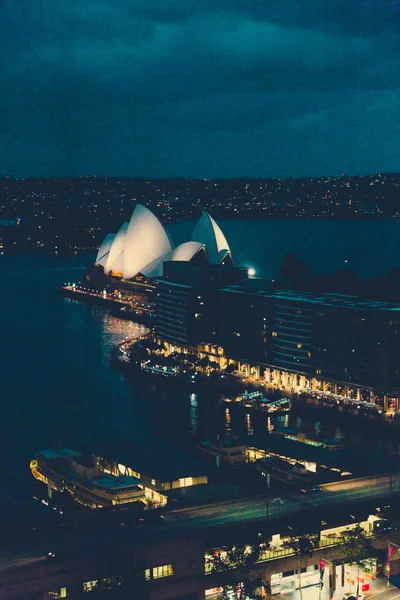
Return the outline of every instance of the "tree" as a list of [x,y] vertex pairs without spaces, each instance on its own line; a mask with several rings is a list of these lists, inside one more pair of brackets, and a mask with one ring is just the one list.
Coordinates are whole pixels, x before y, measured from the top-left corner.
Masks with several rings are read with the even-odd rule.
[[197,353],[193,352],[188,352],[187,354],[183,355],[185,361],[195,366],[195,365],[199,364],[200,360],[200,359]]
[[232,363],[228,365],[227,366],[224,370],[224,374],[228,374],[226,375],[232,374],[237,370],[237,366],[233,363]]
[[312,556],[314,551],[319,545],[319,535],[314,533],[296,536],[296,535],[291,536],[284,544],[285,547],[292,549],[295,554],[298,558],[297,574],[299,586],[300,598],[302,599],[302,582],[301,577],[302,561],[305,556]]
[[301,260],[297,254],[293,253],[288,253],[284,258],[283,263],[279,271],[279,279],[296,288],[304,286],[308,281],[312,274],[310,267],[305,262]]
[[204,371],[212,365],[212,362],[208,356],[205,356],[201,358],[199,362],[199,365]]
[[143,339],[141,342],[142,347],[146,348],[150,352],[163,349],[163,346],[157,342],[157,341],[150,337]]
[[212,572],[223,574],[222,591],[220,600],[227,600],[232,589],[236,590],[239,595],[237,599],[244,600],[247,595],[254,594],[256,590],[262,583],[261,578],[256,576],[253,571],[265,545],[258,543],[251,545],[241,544],[232,546],[222,553],[217,552],[211,557],[207,559],[207,563]]
[[[359,572],[360,568],[365,569],[368,557],[369,557],[371,548],[366,532],[358,523],[355,527],[346,529],[341,535],[343,546],[343,561],[351,566],[357,566],[357,579],[359,576]],[[351,583],[350,585],[350,592],[351,590]]]

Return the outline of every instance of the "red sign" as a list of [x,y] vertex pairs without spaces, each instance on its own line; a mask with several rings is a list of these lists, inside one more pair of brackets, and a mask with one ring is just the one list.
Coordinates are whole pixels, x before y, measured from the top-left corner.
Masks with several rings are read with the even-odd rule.
[[370,584],[363,584],[362,587],[362,592],[368,592],[370,589]]

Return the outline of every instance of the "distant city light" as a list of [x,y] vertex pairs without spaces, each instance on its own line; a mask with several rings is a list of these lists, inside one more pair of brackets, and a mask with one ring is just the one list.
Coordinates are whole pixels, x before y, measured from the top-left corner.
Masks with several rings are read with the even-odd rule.
[[249,277],[254,277],[256,273],[255,269],[254,268],[250,268],[249,267],[248,272]]

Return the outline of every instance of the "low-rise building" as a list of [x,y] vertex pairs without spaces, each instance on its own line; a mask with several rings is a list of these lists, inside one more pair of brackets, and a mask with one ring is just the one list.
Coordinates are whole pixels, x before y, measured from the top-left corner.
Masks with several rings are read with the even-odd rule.
[[209,475],[212,469],[204,462],[190,455],[164,447],[160,447],[152,444],[138,444],[125,442],[118,444],[118,448],[111,445],[104,445],[96,451],[96,463],[106,472],[117,476],[126,474],[137,477],[145,487],[147,499],[156,505],[163,505],[167,503],[167,497],[164,493],[170,490],[183,488],[195,485],[203,485],[208,483]]
[[68,491],[76,501],[86,506],[93,508],[109,507],[141,501],[145,501],[146,497],[143,483],[137,477],[130,474],[110,474],[99,468],[92,458],[70,449],[65,448],[58,450],[45,450],[37,453],[35,458],[30,465],[33,476],[38,480],[48,485],[50,496],[52,489],[63,492]]

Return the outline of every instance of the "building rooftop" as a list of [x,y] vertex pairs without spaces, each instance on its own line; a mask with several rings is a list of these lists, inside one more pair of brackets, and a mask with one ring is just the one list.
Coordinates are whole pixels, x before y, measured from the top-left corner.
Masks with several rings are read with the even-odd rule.
[[133,476],[125,476],[122,478],[117,477],[107,474],[102,474],[102,476],[91,481],[95,487],[101,487],[106,489],[115,490],[119,490],[124,491],[125,488],[129,488],[135,486],[142,485],[140,479]]
[[176,508],[194,506],[200,506],[208,504],[231,501],[243,498],[251,497],[251,494],[246,490],[234,484],[227,482],[221,482],[219,483],[209,484],[205,486],[192,486],[164,492],[169,500],[169,504]]
[[[39,453],[48,463],[50,468],[69,479],[78,481],[86,485],[112,490],[123,490],[130,487],[140,485],[141,481],[137,478],[132,476],[117,477],[101,471],[95,466],[92,458],[82,454],[79,454],[69,449],[61,449],[59,452],[55,451],[44,451]],[[75,471],[72,461],[92,469],[97,469],[98,477],[95,472],[94,477],[84,477]]]
[[111,443],[100,444],[96,449],[96,453],[104,458],[112,460],[124,465],[132,469],[141,475],[145,475],[159,481],[164,482],[177,480],[181,478],[190,477],[207,476],[213,469],[207,463],[189,454],[184,453],[161,446],[144,442],[139,443],[131,442],[119,442],[115,444]]
[[56,449],[49,449],[43,450],[37,453],[39,455],[45,459],[50,460],[58,458],[73,458],[75,461],[81,454],[80,452],[67,448],[63,448],[58,450]]
[[237,285],[225,287],[222,291],[227,291],[232,293],[251,294],[257,297],[267,297],[276,300],[302,302],[312,305],[331,307],[339,307],[356,310],[379,311],[400,311],[400,305],[389,302],[363,299],[355,296],[331,293],[316,293],[282,289],[283,290],[274,290],[268,289],[268,282],[266,281],[265,289],[253,289],[247,285],[243,286]]

